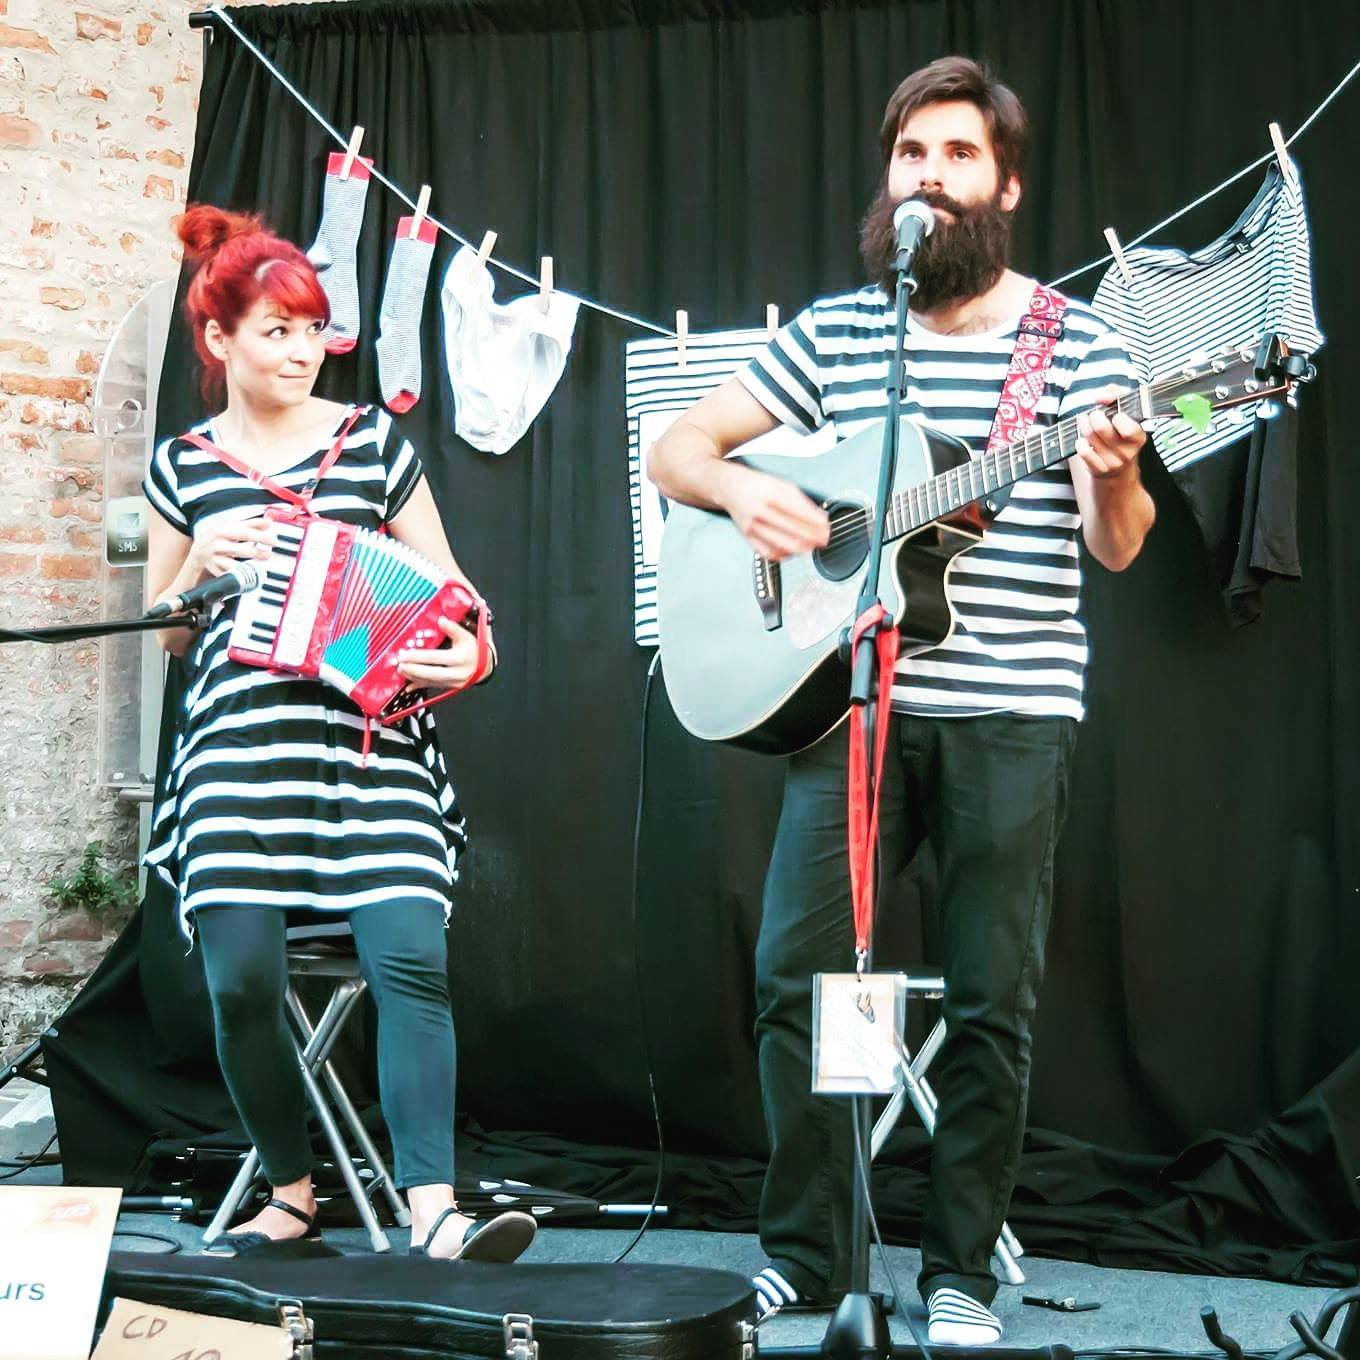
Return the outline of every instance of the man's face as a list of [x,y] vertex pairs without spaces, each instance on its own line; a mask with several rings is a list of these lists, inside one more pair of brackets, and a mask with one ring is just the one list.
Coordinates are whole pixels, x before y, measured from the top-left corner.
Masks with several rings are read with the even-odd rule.
[[888,167],[887,190],[894,203],[919,194],[933,205],[940,223],[952,222],[957,215],[946,206],[948,200],[968,208],[997,198],[1001,209],[1011,212],[1019,201],[1019,182],[1012,176],[1004,187],[1000,183],[991,140],[981,109],[969,101],[951,101],[927,105],[913,112],[901,126]]
[[868,276],[892,297],[896,287],[895,260],[897,252],[893,215],[898,203],[915,195],[935,210],[936,230],[921,243],[915,258],[916,291],[911,304],[921,314],[983,294],[1000,279],[1009,263],[1012,212],[1020,197],[1019,181],[1013,176],[1002,186],[984,117],[977,106],[964,100],[929,104],[911,114],[902,124],[885,174],[861,226],[860,249]]

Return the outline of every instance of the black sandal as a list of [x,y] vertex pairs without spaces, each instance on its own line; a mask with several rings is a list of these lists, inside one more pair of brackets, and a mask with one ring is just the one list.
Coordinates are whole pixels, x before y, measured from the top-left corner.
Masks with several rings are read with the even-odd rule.
[[276,1198],[270,1198],[264,1206],[279,1209],[306,1225],[306,1232],[298,1238],[275,1239],[262,1232],[256,1231],[223,1234],[204,1248],[204,1254],[241,1256],[271,1247],[278,1248],[299,1242],[315,1242],[321,1240],[321,1233],[317,1223],[319,1208],[310,1215],[294,1206]]
[[[522,1211],[506,1211],[488,1220],[474,1221],[466,1231],[458,1248],[448,1261],[514,1262],[532,1242],[537,1230],[537,1223],[532,1215]],[[409,1254],[413,1256],[428,1256],[430,1248],[444,1222],[459,1211],[455,1206],[440,1212],[422,1244],[409,1247]]]

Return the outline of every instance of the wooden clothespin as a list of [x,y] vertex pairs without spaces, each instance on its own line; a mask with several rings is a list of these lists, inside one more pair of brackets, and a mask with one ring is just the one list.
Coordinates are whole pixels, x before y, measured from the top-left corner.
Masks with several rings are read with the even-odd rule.
[[1126,285],[1131,288],[1135,285],[1132,273],[1117,235],[1112,227],[1108,227],[1103,230],[1105,238]]
[[545,256],[541,258],[540,279],[540,307],[545,314],[549,311],[554,284],[553,279],[553,261],[551,256]]
[[678,367],[683,368],[686,362],[686,347],[688,336],[688,314],[686,310],[676,310],[676,327],[677,361]]
[[771,302],[766,309],[766,329],[768,336],[772,338],[779,328],[779,307]]
[[361,126],[355,126],[350,138],[340,172],[339,178],[343,181],[349,178],[363,139],[365,129]]
[[1268,130],[1277,161],[1284,179],[1291,184],[1296,182],[1294,168],[1290,159],[1280,125],[1273,121],[1268,124]]
[[484,267],[487,265],[497,240],[497,232],[488,230],[484,235],[477,251],[477,259],[479,264]]
[[418,239],[422,225],[427,216],[431,192],[431,187],[427,184],[422,185],[408,234],[410,239]]

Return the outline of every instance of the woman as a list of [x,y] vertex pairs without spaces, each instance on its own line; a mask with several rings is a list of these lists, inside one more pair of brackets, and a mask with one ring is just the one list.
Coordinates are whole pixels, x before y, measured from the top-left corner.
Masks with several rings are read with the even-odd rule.
[[[285,1022],[285,923],[291,909],[347,918],[378,1013],[379,1095],[394,1147],[395,1181],[408,1194],[414,1252],[447,1259],[514,1260],[534,1236],[532,1216],[512,1212],[478,1225],[458,1212],[453,1192],[454,1038],[447,986],[445,928],[462,826],[428,718],[371,730],[357,707],[324,683],[243,664],[227,654],[236,602],[228,600],[201,631],[165,630],[159,636],[168,652],[190,656],[192,674],[169,776],[157,802],[148,862],[177,889],[181,924],[201,946],[222,1071],[271,1184],[271,1198],[257,1216],[213,1244],[240,1253],[289,1238],[317,1236],[305,1094]],[[330,308],[313,266],[298,248],[269,232],[259,220],[197,204],[177,224],[193,276],[185,301],[212,419],[156,450],[144,489],[152,505],[147,581],[149,602],[161,603],[248,560],[268,558],[272,539],[265,508],[301,500],[319,515],[393,535],[472,588],[453,557],[418,458],[386,414],[314,397]],[[479,676],[476,640],[459,625],[441,619],[448,647],[408,652],[398,669],[411,684],[438,692],[483,679],[495,663],[492,649]]]

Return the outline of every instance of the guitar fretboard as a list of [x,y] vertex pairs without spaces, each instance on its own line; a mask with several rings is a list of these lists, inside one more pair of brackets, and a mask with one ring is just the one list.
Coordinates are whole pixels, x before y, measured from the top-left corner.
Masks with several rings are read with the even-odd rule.
[[[934,476],[895,495],[889,505],[885,528],[889,539],[903,536],[935,520],[954,513],[992,492],[1071,457],[1080,434],[1076,417],[1068,417],[1052,426],[1035,428],[1023,438]],[[1123,394],[1105,410],[1116,410],[1140,420],[1151,407],[1138,392]]]

